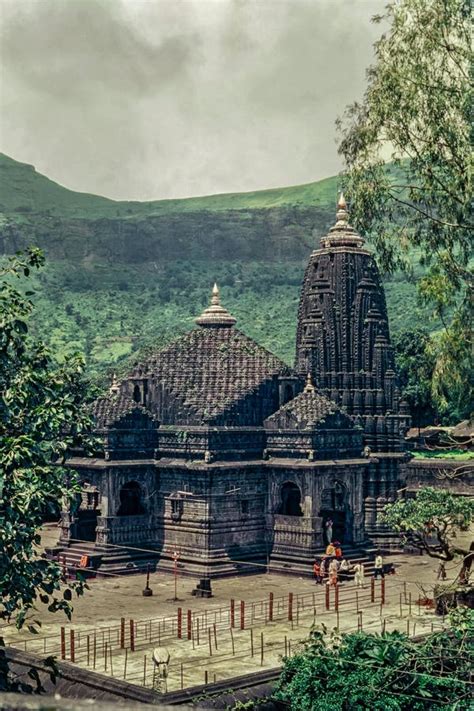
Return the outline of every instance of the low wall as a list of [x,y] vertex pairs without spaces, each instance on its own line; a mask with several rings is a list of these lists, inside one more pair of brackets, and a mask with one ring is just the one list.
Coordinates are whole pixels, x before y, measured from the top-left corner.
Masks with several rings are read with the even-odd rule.
[[413,492],[422,487],[429,486],[437,488],[449,489],[452,493],[470,496],[474,496],[474,459],[469,461],[464,461],[445,459],[420,459],[413,459],[406,465],[407,479],[407,488]]

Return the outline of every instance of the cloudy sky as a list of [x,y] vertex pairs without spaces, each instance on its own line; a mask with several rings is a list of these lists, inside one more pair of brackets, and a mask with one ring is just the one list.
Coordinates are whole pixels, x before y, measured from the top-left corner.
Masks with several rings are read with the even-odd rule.
[[0,0],[1,37],[0,117],[0,151],[30,164],[67,187],[120,199],[153,199],[250,190],[309,182],[332,175],[342,168],[337,154],[334,121],[348,103],[363,96],[366,68],[372,60],[372,45],[382,30],[369,19],[384,8],[384,0]]

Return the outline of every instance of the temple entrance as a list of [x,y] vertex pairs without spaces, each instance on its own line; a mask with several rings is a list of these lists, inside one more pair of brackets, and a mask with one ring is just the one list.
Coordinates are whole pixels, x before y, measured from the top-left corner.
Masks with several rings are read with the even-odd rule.
[[145,513],[145,509],[142,502],[142,492],[139,483],[135,481],[131,481],[126,483],[120,490],[120,505],[116,516],[126,516],[141,515]]
[[350,510],[348,503],[348,493],[347,489],[343,483],[336,481],[333,487],[324,489],[322,493],[320,515],[322,519],[323,529],[323,537],[326,545],[331,542],[348,543],[352,542],[352,528]]
[[76,522],[77,540],[81,541],[96,542],[96,537],[97,519],[100,514],[100,510],[87,510],[80,509],[76,515]]
[[100,494],[98,488],[87,481],[83,481],[81,485],[81,490],[78,494],[72,508],[75,516],[75,530],[76,538],[80,541],[95,542],[96,538],[96,531],[99,515],[100,517]]
[[301,492],[298,486],[293,482],[285,482],[281,489],[281,501],[278,513],[289,516],[304,516],[301,507]]

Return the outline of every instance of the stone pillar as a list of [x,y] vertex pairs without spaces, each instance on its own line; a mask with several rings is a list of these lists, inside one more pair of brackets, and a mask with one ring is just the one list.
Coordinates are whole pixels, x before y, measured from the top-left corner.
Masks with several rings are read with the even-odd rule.
[[113,542],[112,539],[113,538],[111,524],[113,517],[102,516],[97,518],[96,539],[97,544],[102,545],[106,545]]

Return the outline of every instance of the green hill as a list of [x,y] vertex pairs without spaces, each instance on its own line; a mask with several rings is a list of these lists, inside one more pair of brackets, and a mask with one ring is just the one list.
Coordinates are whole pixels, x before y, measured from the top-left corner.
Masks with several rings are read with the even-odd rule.
[[[178,200],[142,202],[113,201],[103,197],[70,191],[36,172],[34,168],[0,154],[0,253],[8,254],[33,243],[43,248],[47,256],[47,268],[36,278],[37,306],[34,327],[59,354],[79,349],[86,354],[92,373],[118,366],[137,351],[155,343],[163,343],[193,325],[193,319],[208,302],[210,286],[216,279],[222,288],[224,302],[237,317],[239,327],[288,362],[292,361],[299,289],[307,256],[334,220],[337,183],[336,177],[305,185],[247,193],[227,194]],[[414,285],[399,277],[385,282],[392,329],[397,330],[427,323],[427,314],[416,302]]]
[[303,185],[244,193],[232,193],[182,199],[173,199],[150,201],[117,201],[86,193],[76,192],[63,187],[36,171],[34,166],[18,162],[4,154],[0,153],[0,209],[6,212],[24,214],[31,212],[51,213],[63,217],[77,217],[91,219],[106,217],[146,217],[159,215],[207,210],[212,211],[262,209],[290,206],[312,206],[327,207],[333,205],[336,195],[337,186],[335,177]]

